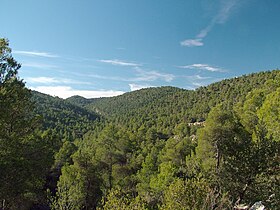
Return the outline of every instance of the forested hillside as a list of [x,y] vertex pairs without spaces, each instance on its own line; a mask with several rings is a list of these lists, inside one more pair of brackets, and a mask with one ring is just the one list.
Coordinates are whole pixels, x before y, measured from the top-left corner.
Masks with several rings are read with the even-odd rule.
[[280,118],[280,70],[257,73],[222,81],[194,90],[187,90],[171,87],[148,88],[109,98],[87,99],[77,96],[64,100],[28,90],[23,81],[18,78],[17,70],[21,67],[13,58],[7,40],[0,39],[0,175],[0,209],[50,209],[61,210],[94,209],[156,209],[169,210],[178,209],[195,210],[247,208],[260,200],[269,209],[278,209],[280,205],[280,188],[279,184],[280,174]]
[[[66,204],[68,199],[73,199],[72,194],[67,197],[61,197],[67,185],[71,191],[69,172],[85,174],[84,180],[80,180],[83,187],[95,185],[93,189],[88,190],[84,188],[75,191],[81,198],[73,203],[88,208],[127,209],[230,209],[243,203],[248,204],[261,200],[272,209],[276,209],[280,202],[276,198],[279,194],[279,136],[269,133],[279,129],[279,118],[271,115],[277,115],[279,107],[276,97],[280,83],[280,72],[276,70],[269,72],[263,72],[225,80],[191,91],[170,87],[150,88],[132,92],[117,97],[96,99],[86,99],[79,97],[73,97],[67,100],[88,110],[94,111],[106,118],[105,128],[100,131],[92,131],[85,135],[83,142],[79,142],[78,150],[73,156],[73,165],[64,167],[58,186],[56,205],[60,206]],[[269,110],[265,107],[272,102],[272,98],[276,100]],[[89,193],[93,193],[90,199],[86,197]],[[89,168],[82,168],[85,163]],[[87,162],[82,163],[80,158]],[[195,122],[205,122],[200,124]]]
[[157,129],[163,131],[164,129],[170,133],[175,128],[173,127],[181,123],[192,123],[198,121],[204,121],[212,108],[221,103],[227,104],[229,107],[240,101],[244,101],[247,94],[254,89],[263,87],[266,82],[272,80],[279,80],[279,71],[277,70],[267,72],[262,72],[243,76],[236,78],[223,80],[205,87],[201,87],[195,90],[188,90],[171,87],[148,88],[124,94],[116,97],[96,99],[87,99],[80,97],[73,97],[66,100],[74,103],[89,110],[97,112],[111,121],[124,125],[137,127],[137,129],[143,125],[147,127],[153,126]]
[[84,134],[91,129],[93,121],[100,121],[100,116],[93,111],[89,111],[83,108],[72,103],[69,103],[65,100],[61,99],[57,97],[52,97],[32,90],[32,98],[35,107],[34,112],[40,116],[42,121],[43,129],[52,129],[62,137],[66,138],[69,140],[74,140],[75,138],[79,138]]
[[270,72],[264,72],[247,75],[231,79],[227,79],[210,85],[205,87],[201,87],[195,90],[186,90],[173,87],[149,88],[127,93],[117,97],[105,98],[102,99],[88,100],[81,102],[80,105],[97,110],[110,118],[114,118],[115,117],[124,119],[132,117],[136,114],[154,113],[158,117],[167,112],[173,114],[178,115],[176,120],[183,118],[187,121],[195,119],[205,118],[212,107],[222,102],[226,102],[228,104],[233,104],[241,100],[244,100],[247,94],[253,89],[261,87],[269,80],[278,77],[279,79],[279,71],[275,70]]

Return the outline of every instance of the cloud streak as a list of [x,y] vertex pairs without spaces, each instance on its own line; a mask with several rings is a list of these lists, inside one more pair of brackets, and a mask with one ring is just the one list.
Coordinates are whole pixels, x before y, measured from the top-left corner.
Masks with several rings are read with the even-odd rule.
[[137,67],[133,68],[135,69],[136,73],[134,77],[125,78],[125,77],[110,76],[106,76],[94,74],[89,75],[90,77],[99,79],[108,80],[120,81],[129,82],[147,82],[159,80],[162,80],[166,82],[171,82],[175,77],[173,74],[163,73],[153,70],[151,71],[147,70],[143,70],[142,68]]
[[185,40],[180,43],[182,46],[192,47],[203,46],[204,44],[202,41],[202,39],[187,39],[189,40]]
[[184,76],[188,79],[193,80],[207,80],[212,78],[210,77],[205,77],[198,75],[192,75],[190,76]]
[[188,69],[201,70],[213,72],[226,72],[226,70],[222,69],[223,68],[211,66],[207,64],[191,64],[193,65],[179,66],[179,68]]
[[27,83],[31,83],[44,84],[78,84],[89,85],[92,83],[81,81],[80,81],[69,79],[56,78],[50,77],[28,77],[25,79]]
[[30,89],[43,93],[54,96],[57,96],[64,99],[72,96],[77,95],[82,96],[86,98],[91,98],[110,97],[117,96],[125,93],[124,91],[112,90],[83,90],[73,89],[72,87],[66,86],[39,86],[37,87],[30,87]]
[[112,59],[114,60],[98,60],[99,62],[106,63],[113,65],[121,66],[136,67],[137,67],[142,65],[134,62],[129,62],[116,59]]
[[157,71],[146,71],[140,68],[136,68],[137,73],[136,77],[130,80],[131,81],[148,81],[163,80],[167,82],[171,82],[175,77],[173,74],[161,73]]
[[17,51],[13,51],[13,54],[17,54],[26,56],[39,57],[54,58],[56,58],[60,56],[56,55],[46,52],[30,51],[19,51],[15,50]]
[[23,62],[22,66],[25,67],[37,68],[44,69],[51,69],[58,68],[58,66],[41,63],[35,62]]
[[240,1],[241,0],[221,0],[221,6],[219,12],[212,18],[211,22],[196,35],[195,39],[187,39],[183,41],[180,42],[181,46],[192,47],[196,46],[196,47],[204,45],[203,40],[213,28],[214,26],[218,24],[222,24],[226,23],[226,22],[232,13],[233,11],[237,6]]

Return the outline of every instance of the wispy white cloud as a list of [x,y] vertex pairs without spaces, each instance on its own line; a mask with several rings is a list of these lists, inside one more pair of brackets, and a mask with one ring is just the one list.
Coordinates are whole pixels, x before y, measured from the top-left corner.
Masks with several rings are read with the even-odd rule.
[[147,82],[151,81],[162,80],[167,82],[171,82],[175,77],[173,74],[163,73],[158,71],[152,70],[153,71],[147,70],[143,70],[142,68],[136,67],[133,69],[137,72],[136,73],[134,77],[126,77],[110,76],[106,76],[102,75],[94,74],[89,75],[90,77],[99,79],[108,80],[120,81],[129,82]]
[[134,91],[139,90],[145,88],[154,87],[156,86],[147,85],[149,84],[142,85],[131,83],[133,84],[129,84],[131,92],[132,91]]
[[183,46],[191,47],[194,46],[203,46],[204,44],[202,41],[202,39],[189,39],[182,41],[180,44]]
[[122,81],[128,81],[130,80],[123,77],[113,76],[107,76],[96,74],[88,74],[90,75],[86,75],[89,77],[98,79],[107,80]]
[[196,89],[197,87],[204,86],[208,84],[209,84],[212,79],[211,77],[206,77],[198,75],[191,75],[189,76],[185,76],[185,77],[187,80],[188,85],[188,89]]
[[190,76],[184,76],[188,79],[195,80],[204,80],[211,79],[211,77],[206,77],[198,75],[192,75]]
[[154,71],[147,71],[140,68],[135,68],[135,69],[137,72],[137,74],[135,78],[131,79],[131,81],[148,81],[163,80],[167,82],[170,82],[176,77],[172,74],[164,73],[153,70]]
[[201,30],[199,34],[198,33],[197,38],[203,38],[207,36],[208,34],[216,24],[224,24],[228,19],[234,9],[239,4],[237,3],[241,0],[223,0],[221,3],[221,7],[218,13],[211,21],[208,26]]
[[142,65],[134,62],[132,62],[124,61],[116,59],[112,59],[114,60],[98,60],[99,62],[106,63],[113,65],[123,66],[136,67],[140,66]]
[[55,55],[51,53],[46,52],[30,51],[24,51],[16,50],[12,52],[15,54],[23,55],[27,56],[40,57],[52,58],[56,58],[60,56],[56,55]]
[[179,68],[189,69],[202,70],[214,72],[226,72],[226,70],[222,69],[223,68],[211,66],[207,64],[191,64],[193,65],[179,66]]
[[235,8],[237,8],[239,2],[241,2],[241,0],[222,0],[221,3],[221,8],[218,13],[215,17],[213,21],[218,24],[222,24],[226,22],[227,21],[229,17],[232,13]]
[[184,76],[185,79],[186,77],[187,84],[186,88],[192,90],[202,86],[206,86],[214,82],[221,80],[221,78],[211,77],[205,76],[201,76],[197,74],[196,75]]
[[214,26],[218,24],[222,24],[226,23],[226,22],[234,10],[237,7],[240,0],[221,0],[220,10],[218,12],[212,19],[210,23],[197,34],[195,39],[187,39],[179,43],[183,46],[191,47],[194,46],[202,46],[204,45],[203,40],[213,28]]
[[25,81],[28,83],[39,83],[46,84],[59,83],[58,80],[54,79],[56,78],[46,77],[28,77],[24,79],[26,80]]
[[45,63],[33,62],[23,62],[22,65],[22,67],[29,67],[34,68],[47,69],[51,69],[58,68],[58,66],[46,64]]
[[37,87],[30,87],[30,89],[43,93],[54,96],[57,96],[64,99],[72,96],[77,95],[82,96],[86,98],[91,98],[110,97],[120,95],[126,92],[122,91],[112,90],[78,90],[68,86],[39,86]]
[[87,82],[74,80],[70,79],[59,78],[47,77],[28,77],[24,80],[28,83],[32,83],[45,84],[80,84],[89,85],[92,83]]

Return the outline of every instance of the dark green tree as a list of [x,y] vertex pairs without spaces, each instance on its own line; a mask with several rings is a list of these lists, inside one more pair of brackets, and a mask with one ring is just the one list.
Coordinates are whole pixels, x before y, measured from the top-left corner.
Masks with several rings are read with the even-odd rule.
[[58,187],[56,195],[52,200],[52,208],[62,210],[95,209],[100,199],[102,194],[101,189],[101,181],[99,177],[100,176],[94,160],[94,154],[91,149],[86,146],[81,148],[72,156],[74,164],[70,165],[65,165],[62,169],[62,174],[59,179],[58,183]]
[[251,136],[239,122],[231,111],[227,111],[223,105],[219,105],[210,112],[206,123],[206,127],[200,132],[197,151],[197,154],[202,163],[205,172],[209,174],[219,195],[221,191],[224,192],[229,192],[233,199],[238,200],[242,200],[247,189],[247,186],[251,184],[255,173],[252,155],[252,145]]
[[52,160],[52,152],[48,140],[42,139],[41,134],[35,130],[38,128],[38,119],[33,112],[33,104],[30,91],[26,88],[24,82],[18,78],[17,72],[20,66],[14,59],[11,54],[8,41],[5,39],[0,39],[0,181],[0,207],[4,209],[27,209],[34,203],[39,202],[42,195],[44,182],[47,172],[50,167]]
[[0,38],[0,84],[1,86],[6,82],[10,80],[11,78],[15,78],[17,76],[18,70],[21,66],[20,64],[15,61],[11,54],[11,48],[9,48],[9,41],[6,39]]

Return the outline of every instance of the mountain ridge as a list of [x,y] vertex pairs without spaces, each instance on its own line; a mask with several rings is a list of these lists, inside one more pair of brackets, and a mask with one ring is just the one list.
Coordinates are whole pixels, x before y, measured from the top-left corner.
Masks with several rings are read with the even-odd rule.
[[[80,109],[88,115],[95,114],[108,120],[117,123],[129,126],[133,123],[138,128],[145,124],[154,126],[158,129],[163,126],[167,129],[166,133],[170,133],[174,125],[182,123],[189,123],[199,121],[203,121],[207,118],[208,114],[212,108],[221,103],[226,103],[230,106],[244,100],[247,94],[253,90],[264,86],[267,81],[272,80],[276,78],[280,78],[280,70],[269,71],[254,73],[216,82],[204,87],[200,87],[195,90],[188,90],[180,88],[168,86],[158,87],[152,87],[129,92],[119,96],[89,99],[79,96],[73,96],[66,99],[60,99],[55,97],[56,100],[69,106],[72,105],[74,109]],[[89,118],[85,117],[88,125],[93,121]]]

